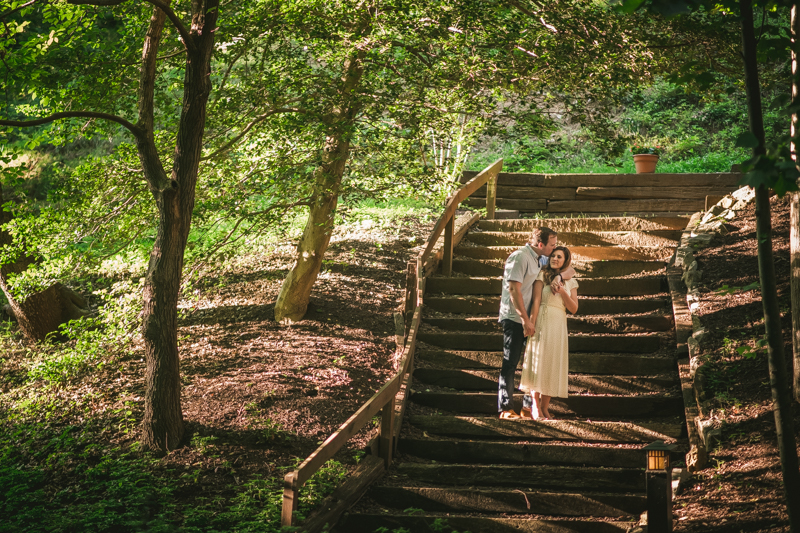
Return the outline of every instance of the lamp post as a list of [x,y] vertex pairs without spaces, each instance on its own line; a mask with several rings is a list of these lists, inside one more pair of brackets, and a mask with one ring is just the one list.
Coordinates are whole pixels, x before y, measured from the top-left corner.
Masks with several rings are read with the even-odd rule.
[[668,445],[659,440],[648,445],[643,448],[647,453],[646,482],[647,504],[647,515],[648,533],[672,533],[672,492],[670,454],[676,447],[675,445]]

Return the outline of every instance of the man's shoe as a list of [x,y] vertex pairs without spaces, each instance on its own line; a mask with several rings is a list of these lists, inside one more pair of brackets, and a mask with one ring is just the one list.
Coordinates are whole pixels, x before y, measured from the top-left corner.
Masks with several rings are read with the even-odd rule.
[[508,410],[510,411],[503,411],[499,414],[499,418],[502,419],[519,419],[522,417],[512,410]]
[[528,419],[533,420],[534,418],[532,414],[532,410],[530,409],[523,408],[520,413],[520,418],[523,419]]

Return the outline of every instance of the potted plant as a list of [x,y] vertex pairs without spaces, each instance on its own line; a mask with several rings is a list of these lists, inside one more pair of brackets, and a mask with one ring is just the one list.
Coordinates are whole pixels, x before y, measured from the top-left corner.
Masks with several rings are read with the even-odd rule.
[[657,162],[659,158],[661,147],[657,146],[633,145],[631,151],[633,155],[635,167],[637,173],[654,173]]

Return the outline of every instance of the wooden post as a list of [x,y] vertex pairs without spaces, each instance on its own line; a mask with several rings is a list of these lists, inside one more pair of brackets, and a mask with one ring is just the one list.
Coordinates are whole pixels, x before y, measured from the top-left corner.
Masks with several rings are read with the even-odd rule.
[[416,306],[417,286],[417,262],[413,260],[408,262],[407,266],[406,287],[405,317],[406,330],[404,335],[408,335],[408,329]]
[[384,462],[385,468],[388,469],[391,464],[392,458],[395,408],[395,397],[393,396],[389,402],[382,408],[382,417],[381,421],[379,443],[380,455]]
[[[790,196],[790,298],[791,305],[793,350],[793,397],[796,402],[800,402],[800,193],[792,192]],[[797,4],[793,3],[790,13],[792,60],[792,78],[791,103],[793,107],[800,103],[800,73],[798,67],[797,51],[800,47],[798,40],[798,33],[800,33],[800,19],[797,12]],[[797,164],[797,142],[800,135],[798,131],[798,115],[796,112],[791,115],[790,130],[791,139],[790,148],[792,158]]]
[[444,232],[444,243],[442,263],[442,274],[446,276],[452,276],[453,254],[453,244],[454,230],[455,214],[446,224]]
[[487,189],[486,208],[487,212],[486,219],[492,221],[495,217],[496,191],[499,174],[493,172],[490,176],[487,185]]
[[293,471],[286,474],[284,481],[284,491],[281,518],[281,526],[291,526],[293,521],[293,514],[297,509],[299,497],[299,490],[296,483],[297,477],[297,471]]

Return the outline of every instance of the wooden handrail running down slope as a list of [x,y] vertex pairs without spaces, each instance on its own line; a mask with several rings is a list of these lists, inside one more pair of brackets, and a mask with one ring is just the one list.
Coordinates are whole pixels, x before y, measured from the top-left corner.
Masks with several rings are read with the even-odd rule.
[[[442,252],[442,273],[449,276],[452,271],[455,214],[459,204],[483,185],[487,183],[487,219],[494,219],[497,178],[502,167],[502,159],[499,159],[457,190],[450,198],[441,216],[434,227],[426,247],[415,260],[409,262],[409,273],[406,290],[406,320],[410,320],[407,337],[397,373],[372,397],[345,422],[292,472],[285,475],[281,520],[282,526],[292,525],[293,513],[297,510],[300,489],[325,463],[335,455],[348,440],[365,426],[378,412],[382,412],[378,449],[386,469],[390,466],[395,445],[395,434],[402,420],[395,417],[397,397],[404,383],[409,383],[413,367],[417,333],[421,318],[425,278],[437,269],[439,255],[433,253],[439,238],[444,232],[444,244]],[[408,395],[404,394],[403,403]],[[404,411],[401,404],[400,413]]]

